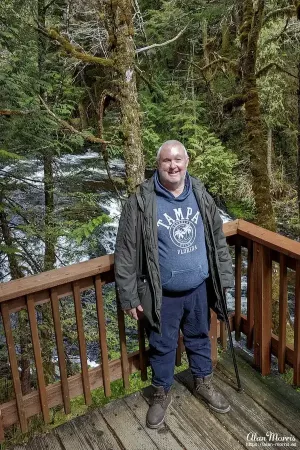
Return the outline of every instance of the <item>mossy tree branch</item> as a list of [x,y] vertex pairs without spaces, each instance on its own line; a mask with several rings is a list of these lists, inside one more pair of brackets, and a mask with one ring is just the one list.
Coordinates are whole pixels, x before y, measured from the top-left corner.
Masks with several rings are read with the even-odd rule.
[[265,15],[262,25],[264,26],[267,23],[272,19],[274,19],[287,16],[290,17],[297,14],[298,9],[296,8],[299,8],[299,4],[298,7],[288,6],[289,7],[279,8],[274,10]]
[[13,116],[21,116],[26,115],[32,113],[32,111],[13,110],[0,110],[0,116],[4,116],[8,117]]
[[223,109],[224,113],[228,113],[232,112],[233,108],[235,108],[240,107],[244,105],[246,101],[246,96],[242,94],[237,94],[230,97],[225,101],[223,105]]
[[52,28],[47,30],[46,31],[48,37],[55,41],[59,43],[66,53],[66,54],[71,56],[79,60],[89,63],[110,67],[114,66],[114,60],[109,58],[104,58],[98,57],[82,51],[80,47],[73,45],[70,41]]
[[56,114],[51,111],[47,104],[45,102],[41,97],[39,97],[41,102],[45,108],[49,115],[50,115],[54,118],[56,122],[62,125],[62,126],[70,131],[75,134],[79,135],[84,139],[89,142],[99,144],[107,144],[111,142],[107,141],[106,141],[91,134],[86,134],[79,131],[66,121],[56,116]]
[[184,33],[187,28],[187,24],[175,37],[162,43],[157,43],[138,49],[136,49],[136,54],[155,48],[164,46],[169,44],[175,41]]
[[265,75],[269,72],[270,69],[275,68],[280,72],[285,73],[290,76],[294,78],[298,79],[298,77],[285,69],[285,68],[281,66],[277,63],[276,62],[272,62],[270,63],[261,69],[256,73],[256,78],[258,78]]
[[201,67],[193,62],[192,63],[195,67],[202,71],[206,71],[211,68],[215,66],[219,66],[224,64],[228,65],[235,70],[237,70],[238,66],[237,62],[224,57],[219,57],[219,58],[212,61],[204,66]]

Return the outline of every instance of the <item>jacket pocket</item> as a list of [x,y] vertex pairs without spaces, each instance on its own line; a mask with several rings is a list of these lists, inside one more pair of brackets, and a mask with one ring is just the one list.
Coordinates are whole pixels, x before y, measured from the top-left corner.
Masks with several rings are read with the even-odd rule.
[[178,271],[172,271],[171,275],[167,282],[162,285],[163,289],[171,291],[179,291],[177,292],[193,289],[199,286],[208,276],[208,271],[204,270],[200,264],[199,266],[195,268],[182,270]]
[[142,276],[138,278],[137,283],[137,290],[140,303],[143,308],[143,310],[144,314],[151,324],[153,322],[153,318],[152,313],[153,305],[151,292],[149,282],[147,278],[148,277]]

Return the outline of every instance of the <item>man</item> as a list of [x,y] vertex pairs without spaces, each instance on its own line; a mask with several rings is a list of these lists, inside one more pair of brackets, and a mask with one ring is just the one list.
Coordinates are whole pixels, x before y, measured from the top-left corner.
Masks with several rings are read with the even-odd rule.
[[212,368],[210,340],[208,335],[210,322],[210,307],[214,310],[220,319],[224,320],[221,304],[224,289],[233,285],[232,264],[222,227],[222,222],[215,204],[200,181],[187,174],[189,159],[185,148],[179,141],[171,140],[164,143],[158,151],[157,158],[158,167],[153,177],[140,185],[136,193],[129,198],[123,209],[118,232],[115,253],[115,276],[119,300],[124,311],[134,319],[144,318],[147,324],[150,352],[150,363],[152,370],[152,381],[154,392],[146,421],[149,428],[157,428],[163,423],[166,410],[171,400],[170,390],[173,380],[178,333],[181,328],[191,371],[194,378],[194,394],[206,402],[215,412],[226,413],[230,408],[229,402],[212,386]]

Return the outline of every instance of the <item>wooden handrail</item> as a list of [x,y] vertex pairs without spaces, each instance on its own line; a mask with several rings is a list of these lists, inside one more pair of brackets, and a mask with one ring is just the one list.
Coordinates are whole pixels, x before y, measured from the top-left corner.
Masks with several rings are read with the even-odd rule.
[[[44,272],[37,275],[34,275],[0,284],[0,303],[9,300],[22,297],[26,295],[31,294],[63,285],[99,274],[113,270],[114,262],[114,255],[110,254],[102,257],[60,268]],[[236,234],[238,221],[235,221],[224,223],[223,229],[226,236],[232,236]]]
[[243,236],[252,241],[261,244],[266,247],[293,258],[300,261],[300,243],[296,241],[286,237],[260,227],[251,223],[247,222],[243,220],[238,220],[237,229],[238,235]]
[[0,303],[9,300],[38,292],[69,283],[109,271],[113,269],[114,259],[114,255],[107,255],[102,257],[60,268],[47,271],[37,275],[34,275],[0,284]]

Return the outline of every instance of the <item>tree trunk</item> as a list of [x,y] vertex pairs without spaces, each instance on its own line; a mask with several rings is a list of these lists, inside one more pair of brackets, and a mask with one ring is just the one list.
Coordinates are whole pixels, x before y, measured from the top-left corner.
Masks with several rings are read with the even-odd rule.
[[[20,311],[18,315],[18,335],[20,346],[20,350],[19,365],[21,369],[20,380],[23,395],[29,393],[31,389],[30,360],[28,356],[29,341],[28,334],[28,317],[25,311]],[[5,245],[9,248],[13,248],[14,242],[9,226],[9,221],[5,211],[2,196],[0,196],[0,224],[3,238]],[[22,278],[24,275],[18,261],[16,254],[8,251],[7,254],[9,265],[11,278],[14,279]]]
[[268,149],[267,154],[267,165],[268,175],[271,183],[272,181],[272,158],[273,146],[272,129],[270,128],[268,128],[268,132],[267,149]]
[[53,269],[55,266],[56,257],[55,256],[55,249],[56,239],[53,232],[54,201],[54,189],[53,166],[53,159],[51,151],[45,153],[43,158],[44,164],[44,195],[45,207],[44,228],[45,242],[44,265],[44,269],[45,271]]
[[[8,220],[4,207],[3,200],[2,196],[0,194],[0,222],[2,234],[5,245],[9,248],[13,248],[13,238],[10,231]],[[23,277],[23,274],[19,266],[16,254],[12,252],[7,252],[7,255],[9,264],[11,279],[15,279]]]
[[251,0],[243,0],[243,21],[240,30],[240,39],[242,46],[243,95],[245,96],[245,112],[246,128],[248,147],[250,158],[250,168],[252,176],[252,187],[254,194],[256,210],[256,220],[259,225],[265,228],[275,231],[275,222],[270,192],[270,182],[267,167],[267,145],[263,130],[258,92],[255,72],[256,71],[257,46],[262,23],[262,18],[264,10],[264,0],[259,0],[255,3]]
[[[210,61],[210,54],[208,44],[208,29],[207,20],[203,19],[201,23],[202,33],[203,56],[204,62],[204,66],[205,66],[209,65]],[[209,68],[204,71],[204,74],[205,78],[209,89],[211,90],[212,70],[213,69]]]
[[79,101],[78,108],[80,119],[80,126],[81,130],[84,130],[88,128],[88,121],[86,111],[86,110],[83,100]]
[[[55,254],[55,248],[56,240],[52,229],[52,225],[54,213],[54,189],[53,166],[53,158],[51,149],[49,150],[45,150],[43,155],[44,173],[44,237],[45,241],[44,264],[44,269],[45,271],[53,269],[56,261]],[[43,80],[45,68],[45,60],[47,49],[47,42],[46,38],[42,32],[38,30],[38,64],[39,80]],[[46,27],[46,13],[45,0],[37,0],[38,18],[38,22],[44,30]],[[39,94],[41,98],[45,99],[45,92],[41,83],[39,89]]]
[[[44,257],[44,271],[54,269],[56,260],[55,252],[56,238],[53,232],[53,221],[55,205],[54,204],[54,188],[53,165],[53,157],[51,149],[45,149],[43,155],[44,177],[44,240],[45,244]],[[46,381],[48,383],[53,382],[55,377],[53,359],[53,338],[51,330],[53,328],[51,305],[48,303],[42,307],[42,319],[43,325],[41,328],[41,344],[43,355],[43,362]],[[43,33],[38,30],[38,65],[39,79],[43,80],[45,68],[45,61],[47,49],[47,41]],[[38,22],[44,29],[46,26],[46,11],[45,0],[37,0],[38,16]],[[41,98],[45,99],[45,92],[41,84],[38,91]],[[43,108],[41,102],[41,109]]]
[[300,61],[298,64],[298,89],[297,93],[298,99],[298,126],[297,145],[297,183],[298,203],[298,211],[299,221],[300,219]]
[[105,5],[105,15],[110,38],[112,54],[111,57],[115,60],[114,68],[116,72],[114,76],[114,91],[119,102],[122,121],[122,131],[124,146],[124,155],[126,174],[127,187],[129,193],[133,192],[138,184],[144,180],[145,165],[141,135],[140,112],[136,83],[136,77],[134,68],[135,50],[133,38],[134,30],[132,18],[132,4],[130,0],[117,0]]
[[223,21],[221,27],[222,25],[222,30],[221,28],[222,34],[222,47],[221,45],[222,51],[222,55],[225,56],[228,54],[230,45],[230,35],[229,26],[227,22],[228,21]]

